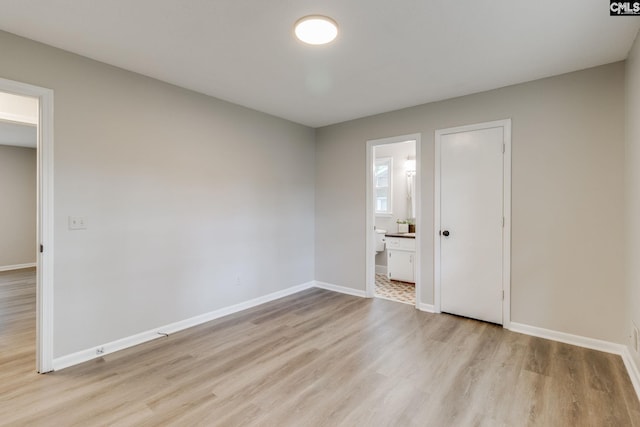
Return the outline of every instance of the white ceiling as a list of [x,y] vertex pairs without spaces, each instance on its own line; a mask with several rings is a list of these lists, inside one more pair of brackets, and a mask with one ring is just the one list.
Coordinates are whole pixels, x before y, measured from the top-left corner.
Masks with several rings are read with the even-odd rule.
[[[640,25],[639,17],[609,17],[608,4],[603,0],[461,0],[454,2],[442,0],[278,0],[135,0],[84,1],[72,0],[0,0],[0,29],[71,51],[101,61],[310,126],[316,127],[419,104],[477,92],[608,63],[625,59]],[[305,46],[292,37],[292,26],[297,19],[308,14],[324,14],[336,19],[340,28],[338,39],[328,46]]]
[[36,148],[37,142],[37,128],[35,125],[11,122],[0,120],[0,145],[14,146],[32,148]]

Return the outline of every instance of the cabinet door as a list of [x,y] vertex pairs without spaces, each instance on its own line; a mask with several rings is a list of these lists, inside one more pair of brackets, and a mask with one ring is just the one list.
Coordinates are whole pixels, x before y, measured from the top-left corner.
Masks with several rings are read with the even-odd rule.
[[388,253],[388,275],[389,279],[413,283],[415,282],[414,277],[414,252],[389,250]]

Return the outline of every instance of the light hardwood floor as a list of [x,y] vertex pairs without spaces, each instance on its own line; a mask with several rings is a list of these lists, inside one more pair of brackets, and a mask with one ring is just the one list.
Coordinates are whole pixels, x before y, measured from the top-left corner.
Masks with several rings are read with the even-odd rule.
[[96,360],[54,373],[39,376],[34,370],[35,285],[32,270],[0,274],[0,425],[36,426],[148,425],[297,426],[640,426],[640,406],[620,357],[506,331],[498,326],[452,316],[423,313],[408,305],[377,299],[363,299],[317,289],[309,290]]

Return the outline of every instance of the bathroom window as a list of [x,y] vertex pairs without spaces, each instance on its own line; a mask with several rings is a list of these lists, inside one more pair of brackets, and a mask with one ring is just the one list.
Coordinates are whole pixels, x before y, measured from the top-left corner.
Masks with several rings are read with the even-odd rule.
[[391,156],[384,158],[377,158],[375,161],[374,182],[375,188],[375,211],[377,215],[392,215],[392,172],[393,164]]

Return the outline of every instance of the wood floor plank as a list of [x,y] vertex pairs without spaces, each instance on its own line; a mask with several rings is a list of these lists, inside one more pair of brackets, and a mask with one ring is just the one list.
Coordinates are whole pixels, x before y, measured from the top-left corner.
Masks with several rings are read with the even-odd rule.
[[377,299],[364,299],[319,289],[312,289],[51,374],[35,374],[35,270],[0,273],[0,425],[33,426],[185,426],[591,426],[640,426],[640,403],[620,357],[511,332],[495,325],[444,314],[421,313],[408,305]]

